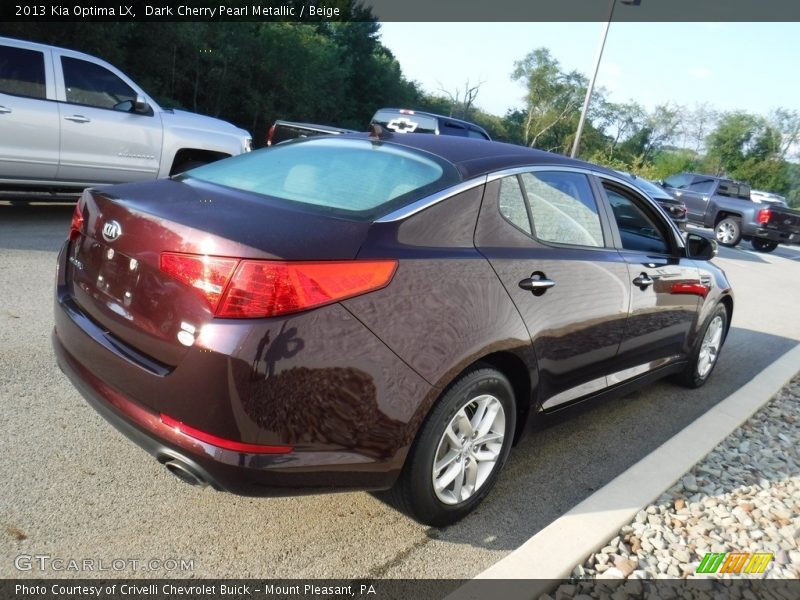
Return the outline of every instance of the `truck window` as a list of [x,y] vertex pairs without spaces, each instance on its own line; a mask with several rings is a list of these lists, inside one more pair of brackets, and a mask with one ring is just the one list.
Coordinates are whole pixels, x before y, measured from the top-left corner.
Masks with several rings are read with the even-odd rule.
[[677,174],[670,177],[663,182],[669,187],[677,189],[684,189],[690,184],[692,180],[692,176],[684,173],[680,173],[682,174]]
[[0,92],[4,93],[41,99],[46,99],[46,90],[43,52],[0,45]]
[[698,177],[700,176],[694,178],[692,182],[688,187],[689,190],[699,193],[704,194],[711,194],[713,191],[715,182],[713,179],[706,177]]
[[107,69],[94,63],[69,57],[62,57],[61,61],[63,69],[67,102],[109,109],[113,109],[127,101],[135,101],[137,93],[116,75]]

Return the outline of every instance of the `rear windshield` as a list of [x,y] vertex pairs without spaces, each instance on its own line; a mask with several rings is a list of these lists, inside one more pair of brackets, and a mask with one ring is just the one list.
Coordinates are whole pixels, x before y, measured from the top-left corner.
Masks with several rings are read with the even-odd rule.
[[386,143],[374,143],[365,139],[346,139],[325,137],[289,142],[216,162],[188,171],[185,176],[223,186],[315,207],[353,217],[370,218],[387,213],[460,181],[460,176],[453,165],[433,155]]
[[378,110],[371,121],[395,132],[402,133],[439,133],[438,121],[435,117],[407,112],[403,113],[397,110]]

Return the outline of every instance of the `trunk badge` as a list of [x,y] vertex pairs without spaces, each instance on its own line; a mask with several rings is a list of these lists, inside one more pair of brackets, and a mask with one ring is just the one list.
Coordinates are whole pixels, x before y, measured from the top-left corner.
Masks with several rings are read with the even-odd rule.
[[114,241],[119,238],[122,232],[121,227],[118,222],[113,220],[108,222],[103,226],[102,231],[102,235],[105,241],[110,242]]

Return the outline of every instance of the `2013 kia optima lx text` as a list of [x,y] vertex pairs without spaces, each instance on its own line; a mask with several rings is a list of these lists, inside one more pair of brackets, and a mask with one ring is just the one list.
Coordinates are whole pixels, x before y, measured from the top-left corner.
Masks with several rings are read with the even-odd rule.
[[671,375],[689,388],[703,385],[713,370],[730,322],[734,300],[723,272],[708,261],[715,253],[714,242],[690,233],[686,241],[659,206],[618,175],[594,165],[527,148],[487,141],[418,134],[388,135],[375,132],[296,141],[207,165],[168,180],[88,189],[76,207],[69,236],[59,256],[53,342],[60,367],[97,410],[182,479],[241,494],[266,495],[352,489],[387,490],[397,506],[422,522],[437,525],[453,522],[473,509],[490,490],[528,416]]

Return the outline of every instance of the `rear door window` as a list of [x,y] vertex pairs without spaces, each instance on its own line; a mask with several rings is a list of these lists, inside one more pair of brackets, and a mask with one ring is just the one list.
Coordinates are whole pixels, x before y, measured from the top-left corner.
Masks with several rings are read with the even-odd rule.
[[46,99],[46,90],[44,60],[44,54],[39,51],[0,45],[0,93],[10,94],[40,99]]
[[498,200],[498,209],[505,219],[531,237],[533,233],[528,212],[518,178],[514,176],[501,179]]
[[600,247],[604,245],[601,222],[596,202],[586,175],[580,173],[536,171],[522,174],[521,179],[530,208],[533,225],[534,235],[542,241],[581,246]]

